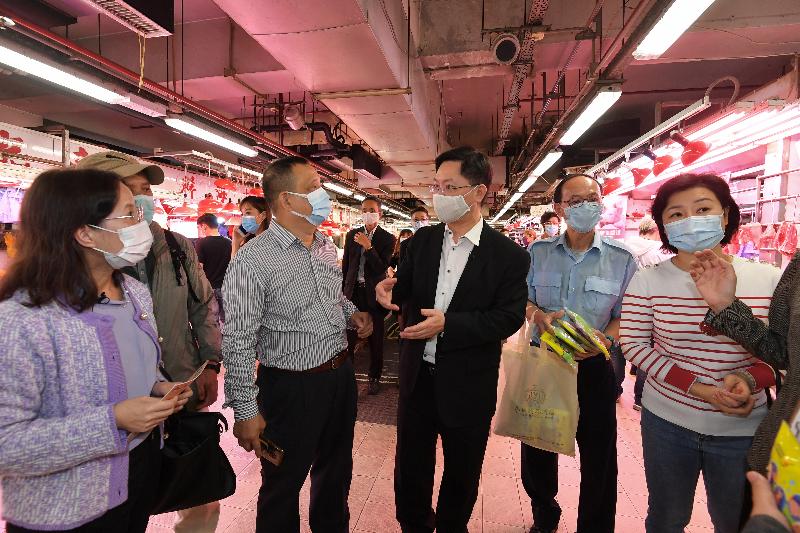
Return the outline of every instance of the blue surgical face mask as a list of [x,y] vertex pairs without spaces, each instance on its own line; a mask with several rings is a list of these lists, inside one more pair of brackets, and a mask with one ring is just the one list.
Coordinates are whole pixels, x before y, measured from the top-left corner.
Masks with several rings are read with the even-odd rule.
[[722,226],[722,215],[692,216],[666,224],[664,228],[670,244],[679,250],[692,253],[716,247],[724,237],[724,230]]
[[560,230],[560,226],[557,224],[546,224],[544,227],[545,232],[549,237],[553,237],[558,235]]
[[585,202],[573,207],[567,207],[565,210],[565,215],[567,226],[580,233],[588,233],[594,230],[600,220],[602,213],[602,204],[599,202]]
[[291,195],[302,197],[306,199],[312,208],[312,213],[307,215],[294,211],[290,211],[295,215],[306,219],[311,224],[318,227],[328,218],[332,210],[330,198],[325,189],[321,187],[310,193],[304,194],[287,191]]
[[153,197],[148,195],[138,195],[134,197],[135,205],[142,210],[143,216],[145,220],[149,223],[153,222],[154,216],[154,210],[155,206]]
[[242,227],[247,233],[251,234],[255,234],[259,226],[259,224],[255,216],[242,216]]

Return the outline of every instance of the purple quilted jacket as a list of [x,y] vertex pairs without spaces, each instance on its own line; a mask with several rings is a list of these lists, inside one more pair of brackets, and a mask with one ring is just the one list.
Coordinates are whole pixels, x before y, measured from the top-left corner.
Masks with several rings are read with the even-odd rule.
[[[112,329],[113,319],[93,312],[78,313],[53,303],[40,308],[24,307],[24,294],[18,294],[13,298],[0,303],[0,428],[0,480],[2,484],[3,518],[9,522],[29,529],[58,530],[75,528],[97,517],[126,500],[128,471],[127,432],[116,427],[112,405],[127,398],[126,383],[119,351]],[[137,325],[158,344],[149,291],[145,286],[127,277],[123,283],[136,310]]]

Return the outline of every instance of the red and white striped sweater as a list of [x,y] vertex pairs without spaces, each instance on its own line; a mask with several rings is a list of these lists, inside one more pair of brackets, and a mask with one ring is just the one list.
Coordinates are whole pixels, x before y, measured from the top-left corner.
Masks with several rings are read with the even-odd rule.
[[[710,404],[690,394],[688,390],[695,381],[712,385],[721,385],[725,376],[736,370],[746,370],[752,374],[760,388],[774,385],[774,374],[769,366],[755,358],[741,346],[725,336],[710,336],[700,330],[700,325],[709,309],[688,273],[681,270],[669,260],[653,267],[638,271],[630,282],[623,301],[620,331],[620,340],[625,357],[648,374],[642,401],[645,408],[663,419],[701,434],[723,436],[752,436],[766,412],[766,395],[760,392],[752,412],[747,419],[725,415]],[[780,276],[780,271],[771,265],[755,263],[734,257],[733,265],[738,277],[736,295],[753,309],[754,315],[766,322],[771,298]]]

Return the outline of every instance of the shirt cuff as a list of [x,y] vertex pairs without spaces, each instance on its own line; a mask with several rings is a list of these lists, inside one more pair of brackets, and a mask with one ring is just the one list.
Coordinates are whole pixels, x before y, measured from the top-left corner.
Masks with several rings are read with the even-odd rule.
[[232,407],[234,412],[234,420],[237,421],[252,419],[260,413],[256,399],[251,401],[230,403],[223,404],[223,408],[228,407]]
[[675,364],[666,374],[664,381],[668,384],[673,386],[687,393],[696,380],[696,376],[691,372],[682,368]]
[[756,390],[751,392],[757,392],[765,388],[773,387],[776,383],[776,377],[773,369],[769,365],[763,364],[756,364],[743,371],[747,372],[754,380],[756,385]]

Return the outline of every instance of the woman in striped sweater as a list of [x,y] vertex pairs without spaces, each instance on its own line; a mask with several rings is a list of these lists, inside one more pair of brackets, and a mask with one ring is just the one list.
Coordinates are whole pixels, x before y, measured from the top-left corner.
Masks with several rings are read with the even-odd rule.
[[698,476],[702,472],[706,488],[709,513],[717,533],[738,532],[739,515],[745,491],[746,454],[757,426],[766,413],[766,398],[763,389],[774,384],[775,377],[771,368],[755,358],[737,343],[701,325],[708,308],[690,276],[693,253],[708,248],[731,263],[738,276],[737,297],[748,303],[760,319],[766,320],[771,298],[780,276],[778,269],[723,254],[721,246],[727,243],[738,228],[740,220],[739,210],[725,181],[715,175],[682,175],[664,184],[656,195],[652,209],[665,248],[677,254],[670,260],[638,272],[631,281],[623,302],[620,338],[625,357],[648,374],[642,402],[644,407],[641,420],[644,464],[649,493],[646,532],[682,532],[690,520]]

